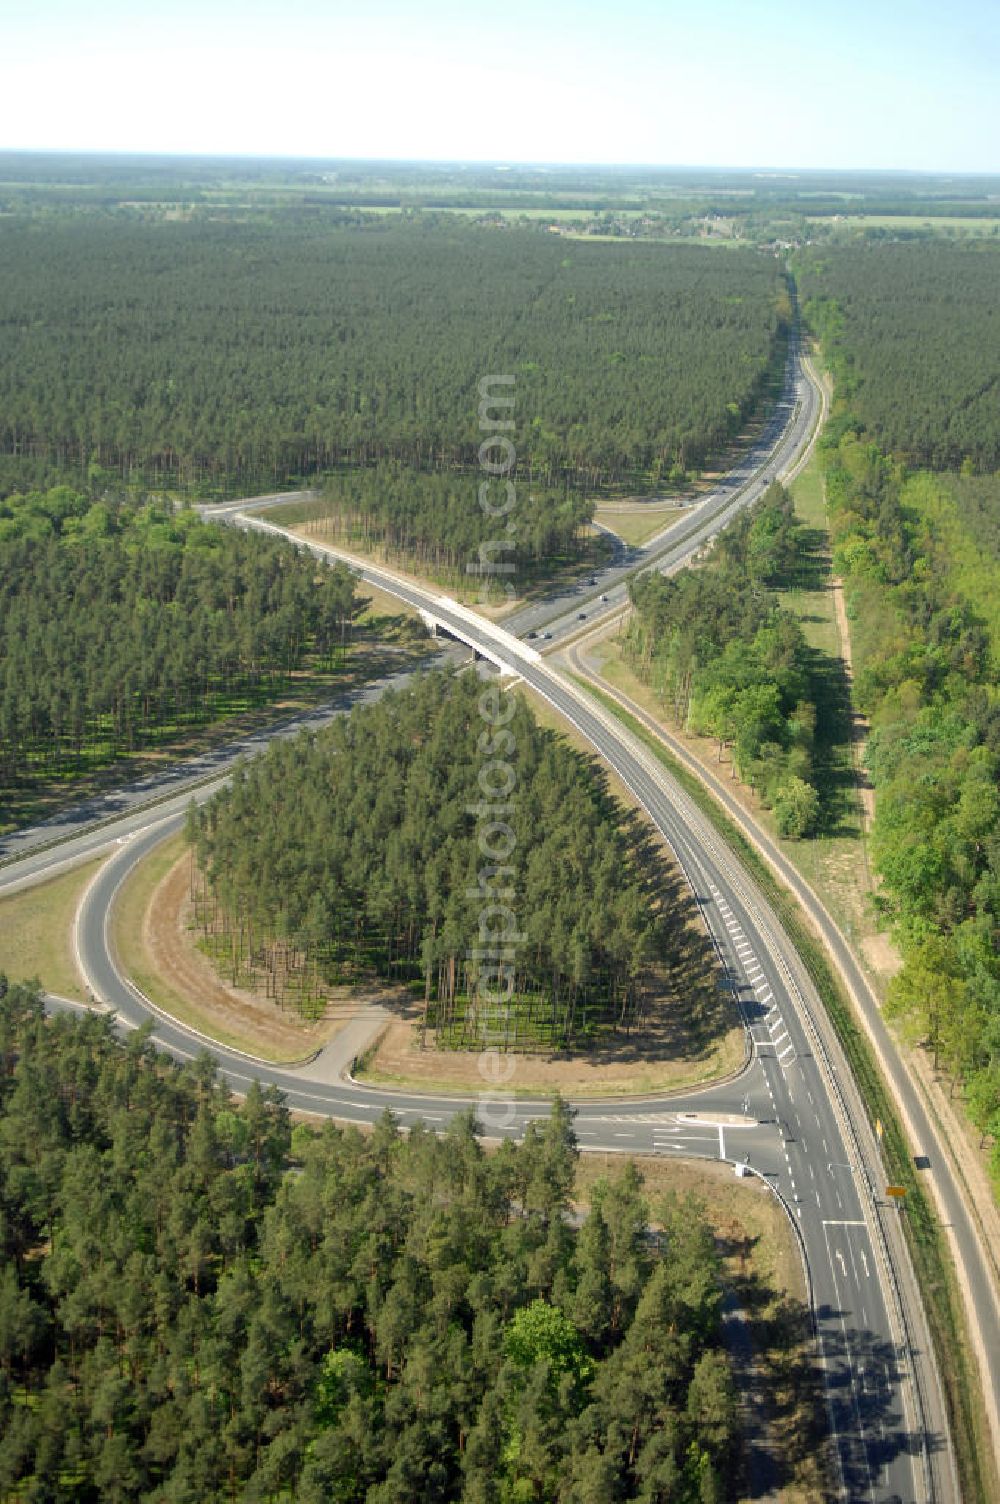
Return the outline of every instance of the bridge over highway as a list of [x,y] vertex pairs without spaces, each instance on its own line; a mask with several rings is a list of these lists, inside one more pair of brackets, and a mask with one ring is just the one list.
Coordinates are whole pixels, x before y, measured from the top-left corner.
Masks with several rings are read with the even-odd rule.
[[[358,574],[417,610],[430,628],[462,643],[505,673],[519,676],[580,730],[635,795],[670,844],[689,883],[744,1021],[749,1059],[740,1079],[677,1098],[615,1103],[578,1102],[577,1130],[584,1149],[702,1155],[746,1164],[767,1181],[789,1213],[808,1276],[843,1498],[878,1502],[958,1499],[944,1403],[924,1314],[894,1208],[883,1203],[878,1149],[845,1060],[804,966],[768,903],[707,819],[644,746],[518,633],[550,621],[554,643],[578,631],[579,586],[553,616],[534,606],[499,625],[412,580],[314,541],[295,538],[296,544],[322,558],[345,557]],[[116,1010],[126,1027],[153,1016],[156,1041],[180,1058],[197,1053],[204,1041],[152,1008],[116,965],[107,943],[108,915],[116,893],[136,863],[181,822],[188,791],[181,789],[170,804],[127,814],[127,837],[93,881],[77,919],[80,964],[95,997]],[[720,487],[684,525],[646,549],[637,567],[676,568],[734,512],[757,496],[779,461],[784,471],[797,463],[809,438],[817,395],[795,361],[782,422],[746,475]],[[254,1078],[280,1087],[292,1107],[367,1122],[390,1105],[405,1124],[422,1117],[437,1126],[466,1102],[380,1091],[347,1079],[328,1084],[212,1045],[221,1070],[239,1092]],[[517,1099],[509,1122],[487,1124],[495,1136],[519,1135],[547,1104]],[[266,518],[234,506],[204,511],[238,526],[290,536]],[[605,593],[609,612],[621,607],[628,570],[600,580],[584,604]],[[195,785],[194,798],[208,797],[219,778]],[[0,875],[0,887],[17,879],[17,864]]]

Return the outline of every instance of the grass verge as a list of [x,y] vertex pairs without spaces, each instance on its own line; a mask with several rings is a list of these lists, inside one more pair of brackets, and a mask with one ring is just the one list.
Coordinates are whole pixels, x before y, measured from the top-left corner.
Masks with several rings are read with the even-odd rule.
[[[548,1082],[538,1079],[520,1084],[504,1083],[503,1092],[517,1099],[538,1100],[560,1095],[586,1100],[627,1100],[649,1096],[661,1097],[666,1093],[679,1092],[714,1083],[742,1065],[742,1050],[736,1062],[723,1070],[715,1054],[686,1070],[675,1062],[665,1064],[660,1073],[653,1064],[644,1069],[632,1067],[619,1079],[611,1081],[589,1080],[586,1075],[587,1066],[601,1068],[601,1052],[599,1046],[585,1059],[559,1058],[552,1063],[563,1071],[558,1079]],[[443,1080],[382,1069],[379,1065],[379,1046],[356,1062],[353,1073],[356,1079],[370,1085],[417,1092],[430,1096],[465,1096],[478,1090],[486,1090],[491,1084],[478,1073],[476,1052],[465,1052],[463,1059],[468,1061],[468,1071],[453,1079]],[[539,1057],[513,1055],[520,1071],[529,1074]],[[442,1054],[428,1051],[435,1066],[441,1065]],[[454,1054],[444,1057],[445,1063],[456,1058]]]
[[186,849],[183,835],[179,834],[164,842],[139,864],[122,888],[111,914],[111,940],[114,953],[123,971],[156,1006],[176,1019],[219,1043],[279,1064],[288,1064],[309,1054],[316,1045],[305,1042],[296,1050],[278,1050],[252,1032],[221,1027],[217,1019],[198,1008],[196,1004],[168,984],[155,969],[145,941],[145,922],[155,891]]
[[660,503],[651,501],[647,503],[637,503],[629,507],[624,504],[599,505],[595,510],[594,521],[607,527],[627,544],[636,547],[643,545],[656,535],[675,525],[690,513],[690,507],[678,507],[674,502]]
[[867,1039],[855,1020],[850,1001],[795,899],[783,888],[751,843],[724,813],[698,778],[677,762],[655,737],[612,698],[574,674],[574,681],[595,698],[653,753],[704,813],[740,859],[772,907],[805,966],[829,1016],[849,1062],[871,1121],[881,1120],[883,1126],[882,1155],[888,1176],[906,1189],[905,1232],[933,1338],[948,1409],[963,1498],[970,1504],[985,1504],[1000,1496],[992,1463],[992,1445],[951,1262],[943,1234],[921,1184],[887,1085],[883,1080]]
[[84,889],[105,858],[101,858],[77,866],[59,876],[29,887],[0,900],[0,971],[12,979],[38,979],[45,990],[68,999],[86,1002],[86,993],[77,970],[72,941],[72,929],[76,910]]

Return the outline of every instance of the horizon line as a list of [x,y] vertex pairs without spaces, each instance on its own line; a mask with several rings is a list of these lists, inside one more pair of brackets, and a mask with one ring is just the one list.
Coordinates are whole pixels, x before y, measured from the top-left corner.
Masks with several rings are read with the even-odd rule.
[[161,148],[40,146],[0,146],[0,157],[19,156],[74,157],[80,159],[109,157],[142,160],[217,161],[276,163],[334,163],[421,167],[492,167],[497,170],[651,171],[669,173],[725,173],[789,177],[834,175],[952,178],[1000,178],[1000,167],[992,169],[783,165],[772,163],[746,164],[725,163],[675,163],[644,161],[561,161],[557,159],[519,159],[507,157],[368,156],[255,152],[242,152],[227,150],[174,150]]

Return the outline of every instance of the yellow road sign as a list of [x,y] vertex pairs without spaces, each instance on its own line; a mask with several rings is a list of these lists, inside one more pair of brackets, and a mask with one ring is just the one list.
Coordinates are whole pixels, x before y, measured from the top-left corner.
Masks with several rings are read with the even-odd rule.
[[890,1185],[886,1187],[886,1194],[891,1197],[904,1198],[907,1193],[906,1188],[898,1185]]

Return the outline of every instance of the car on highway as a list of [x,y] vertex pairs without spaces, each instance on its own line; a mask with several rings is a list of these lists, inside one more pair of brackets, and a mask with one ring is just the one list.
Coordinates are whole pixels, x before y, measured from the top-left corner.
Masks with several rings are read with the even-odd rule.
[[578,615],[578,620],[586,620],[586,613],[581,611]]

